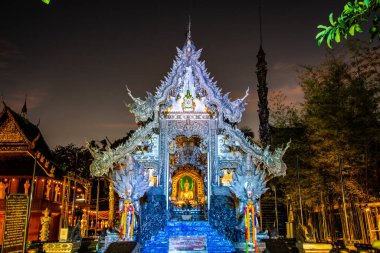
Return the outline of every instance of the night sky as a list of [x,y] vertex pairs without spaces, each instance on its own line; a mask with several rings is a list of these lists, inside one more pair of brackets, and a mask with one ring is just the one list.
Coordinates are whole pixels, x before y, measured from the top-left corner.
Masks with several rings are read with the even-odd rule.
[[[126,84],[135,96],[144,97],[146,91],[153,92],[170,68],[176,53],[175,47],[183,47],[189,16],[191,14],[192,38],[198,48],[203,48],[202,58],[224,92],[230,91],[233,98],[243,96],[247,87],[251,87],[251,94],[248,99],[249,105],[240,126],[249,126],[257,132],[258,125],[257,108],[256,78],[255,74],[256,56],[259,46],[258,1],[189,1],[137,1],[53,0],[47,5],[38,0],[3,0],[0,4],[0,93],[8,106],[19,112],[27,93],[28,118],[34,123],[41,122],[39,126],[50,148],[71,143],[84,146],[86,140],[100,140],[107,136],[111,141],[122,137],[131,129],[136,128],[134,119],[125,106],[124,101],[130,101],[125,91]],[[317,24],[326,24],[330,12],[339,13],[346,1],[328,0],[305,0],[277,1],[263,0],[263,48],[267,54],[268,68],[268,85],[270,92],[281,90],[288,96],[289,101],[300,102],[303,96],[297,80],[297,70],[300,66],[320,63],[326,53],[326,48],[316,46],[315,36]]]

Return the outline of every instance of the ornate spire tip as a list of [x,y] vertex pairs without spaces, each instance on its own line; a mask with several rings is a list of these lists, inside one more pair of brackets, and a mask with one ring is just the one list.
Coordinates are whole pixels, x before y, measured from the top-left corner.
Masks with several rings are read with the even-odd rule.
[[191,40],[191,18],[189,14],[188,30],[187,33],[187,40]]

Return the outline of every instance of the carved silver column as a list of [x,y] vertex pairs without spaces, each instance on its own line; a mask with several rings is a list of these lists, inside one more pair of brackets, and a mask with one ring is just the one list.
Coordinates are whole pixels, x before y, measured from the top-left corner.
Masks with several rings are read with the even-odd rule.
[[[215,119],[211,119],[209,122],[209,154],[210,160],[209,158],[210,170],[210,179],[212,180],[212,184],[209,185],[218,185],[219,180],[218,175],[218,156],[217,135],[217,123]],[[210,191],[211,192],[211,188]],[[211,193],[210,194],[211,197]]]
[[164,194],[166,198],[166,207],[168,208],[168,179],[168,154],[167,149],[168,151],[167,139],[168,121],[165,119],[161,119],[160,122],[161,131],[160,132],[160,155],[159,153],[160,159],[160,169],[159,167],[160,176],[159,174],[160,180],[160,185],[164,190]]

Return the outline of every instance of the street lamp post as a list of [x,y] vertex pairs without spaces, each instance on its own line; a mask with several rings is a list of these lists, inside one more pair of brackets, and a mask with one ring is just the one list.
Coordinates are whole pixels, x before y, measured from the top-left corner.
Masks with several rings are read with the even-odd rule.
[[277,200],[277,192],[275,184],[274,186],[275,202],[275,207],[276,223],[276,228],[277,236],[279,236],[279,226],[278,215]]
[[35,181],[35,177],[37,162],[35,154],[33,157],[34,159],[34,163],[33,170],[31,187],[29,195],[28,203],[27,218],[27,222],[25,231],[24,236],[24,241],[26,242],[28,238],[29,227],[30,221],[31,212],[33,196]]
[[302,227],[303,225],[303,215],[302,202],[301,191],[300,182],[300,178],[299,161],[298,156],[297,154],[296,159],[297,176],[298,182],[298,190],[299,200],[300,208],[301,222]]

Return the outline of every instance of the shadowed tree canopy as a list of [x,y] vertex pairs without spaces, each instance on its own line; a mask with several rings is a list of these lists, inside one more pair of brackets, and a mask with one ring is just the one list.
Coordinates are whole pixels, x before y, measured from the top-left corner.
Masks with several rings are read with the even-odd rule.
[[78,147],[73,144],[69,144],[66,146],[58,146],[53,150],[53,154],[54,158],[59,165],[65,173],[71,171],[84,178],[89,178],[90,176],[89,167],[92,161],[92,157],[90,153],[86,147]]
[[[346,190],[352,199],[366,199],[368,191],[371,186],[369,178],[364,175],[371,170],[371,178],[379,177],[377,170],[377,146],[379,142],[379,103],[380,55],[379,48],[375,47],[370,48],[361,46],[360,43],[352,43],[350,49],[344,56],[329,55],[324,63],[318,66],[306,67],[300,76],[301,86],[305,95],[305,101],[304,106],[307,137],[312,153],[310,160],[311,168],[319,173],[321,183],[328,192],[339,197],[339,177],[338,154],[343,158],[343,173]],[[376,194],[372,190],[370,193]]]
[[292,138],[292,145],[283,157],[288,167],[287,176],[282,179],[278,180],[278,188],[281,189],[293,199],[297,199],[298,189],[296,163],[296,159],[298,155],[299,161],[301,190],[302,198],[311,205],[320,202],[320,193],[324,192],[332,202],[336,203],[340,202],[340,178],[338,162],[338,154],[343,158],[343,173],[345,189],[350,200],[362,200],[367,201],[380,193],[378,183],[380,176],[378,168],[379,164],[380,130],[379,118],[380,53],[378,47],[364,47],[358,42],[349,44],[350,48],[341,56],[334,52],[327,56],[321,65],[305,67],[300,72],[299,80],[305,95],[305,101],[301,106],[284,104],[285,100],[281,94],[275,94],[270,98],[271,112],[271,119],[272,145],[279,145]]

